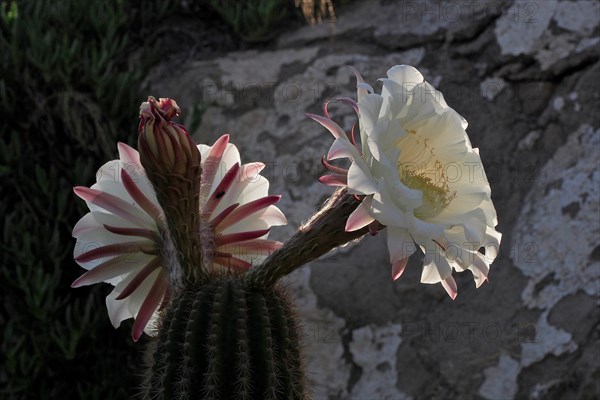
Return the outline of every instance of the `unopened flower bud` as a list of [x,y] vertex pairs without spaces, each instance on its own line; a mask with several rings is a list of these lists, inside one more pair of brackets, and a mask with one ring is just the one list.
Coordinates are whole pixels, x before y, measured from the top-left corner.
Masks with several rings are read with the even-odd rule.
[[174,99],[160,98],[158,102],[154,97],[149,97],[147,102],[142,103],[140,107],[139,146],[143,163],[148,165],[153,171],[165,174],[185,174],[190,165],[200,165],[200,155],[195,144],[183,126],[170,120],[179,114],[180,109]]

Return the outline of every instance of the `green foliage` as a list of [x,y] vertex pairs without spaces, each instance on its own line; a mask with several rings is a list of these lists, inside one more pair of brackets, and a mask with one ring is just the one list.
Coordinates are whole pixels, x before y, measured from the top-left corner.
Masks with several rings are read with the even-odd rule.
[[100,399],[128,398],[136,380],[130,368],[137,356],[126,328],[115,332],[108,320],[104,299],[110,289],[107,285],[73,291],[69,284],[82,272],[72,259],[73,241],[70,233],[76,221],[86,212],[85,204],[72,195],[72,186],[93,184],[96,168],[115,157],[117,140],[131,142],[135,139],[137,107],[144,98],[140,91],[142,79],[151,63],[156,61],[150,41],[157,24],[173,8],[173,3],[156,0],[139,5],[121,0],[93,1],[0,1],[0,146],[1,204],[0,278],[3,284],[0,293],[0,351],[3,361],[0,365],[0,397],[20,399],[71,398]]
[[269,40],[274,36],[274,28],[284,20],[290,16],[289,0],[259,0],[251,1],[229,0],[210,0],[211,5],[221,16],[228,25],[232,27],[236,34],[246,41],[255,42]]
[[265,289],[252,286],[241,276],[218,277],[206,283],[181,291],[172,301],[164,313],[156,342],[153,351],[153,363],[149,370],[144,396],[148,399],[193,399],[202,398],[225,399],[258,399],[285,400],[302,399],[306,397],[303,381],[296,320],[289,302],[280,290],[271,288]]

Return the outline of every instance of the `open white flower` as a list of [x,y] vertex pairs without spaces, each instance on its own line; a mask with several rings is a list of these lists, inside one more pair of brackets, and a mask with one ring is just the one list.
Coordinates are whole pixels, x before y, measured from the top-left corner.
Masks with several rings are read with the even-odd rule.
[[[120,159],[106,163],[97,173],[97,182],[91,187],[74,187],[75,193],[87,202],[90,211],[74,226],[73,235],[77,240],[74,253],[75,261],[88,271],[71,285],[77,287],[103,282],[116,286],[106,300],[109,316],[114,326],[118,327],[123,319],[135,318],[132,335],[137,341],[143,332],[153,335],[158,311],[170,298],[174,284],[181,276],[181,268],[160,204],[140,162],[139,152],[120,142],[118,146]],[[202,236],[205,241],[202,247],[204,268],[244,271],[260,262],[273,251],[280,247],[282,243],[266,239],[271,226],[286,224],[285,217],[275,204],[281,196],[268,196],[269,181],[258,173],[265,167],[261,162],[241,165],[239,151],[229,141],[228,135],[224,135],[212,146],[198,145],[203,169],[200,203]]]
[[425,255],[421,279],[423,283],[441,283],[453,300],[457,295],[457,286],[451,271],[471,270],[478,288],[487,278],[490,264],[497,256],[501,234],[494,229],[497,224],[496,212],[490,197],[491,192],[478,151],[472,147],[465,130],[467,121],[447,105],[441,93],[425,81],[421,73],[412,66],[400,65],[389,69],[380,94],[376,94],[357,72],[358,102],[345,98],[338,100],[351,104],[359,116],[361,146],[357,146],[352,134],[350,139],[340,126],[327,117],[308,115],[328,129],[336,138],[327,155],[328,160],[346,157],[353,162],[348,170],[333,166],[324,160],[324,164],[334,173],[321,178],[322,182],[335,186],[347,186],[350,192],[364,197],[361,204],[347,220],[346,230],[353,231],[373,223],[386,225],[393,278],[397,279],[403,272],[409,257],[419,246]]

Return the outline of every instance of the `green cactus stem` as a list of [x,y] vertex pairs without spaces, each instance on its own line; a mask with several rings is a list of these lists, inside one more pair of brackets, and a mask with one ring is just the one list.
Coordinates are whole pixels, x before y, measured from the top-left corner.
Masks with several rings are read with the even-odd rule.
[[288,400],[306,398],[299,347],[298,325],[291,306],[283,290],[277,287],[262,290],[250,285],[243,275],[233,276],[218,277],[199,287],[184,290],[174,297],[161,319],[158,335],[152,350],[152,363],[146,380],[145,399],[259,399]]

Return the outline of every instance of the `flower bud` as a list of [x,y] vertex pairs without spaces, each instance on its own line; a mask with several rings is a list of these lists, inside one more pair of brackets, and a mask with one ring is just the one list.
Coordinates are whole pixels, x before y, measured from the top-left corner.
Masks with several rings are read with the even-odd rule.
[[150,96],[147,102],[143,102],[140,107],[139,146],[143,163],[156,172],[164,174],[172,174],[185,175],[190,165],[200,165],[200,155],[195,144],[183,126],[170,120],[179,114],[180,108],[174,100],[160,97],[159,101]]
[[139,143],[140,161],[151,183],[165,215],[165,222],[175,247],[178,261],[184,271],[191,271],[191,275],[202,274],[202,258],[200,232],[202,223],[200,213],[200,192],[202,172],[201,157],[198,148],[182,125],[176,123],[170,120],[179,114],[180,109],[174,100],[166,98],[156,99],[150,96],[147,102],[142,103],[140,107]]

